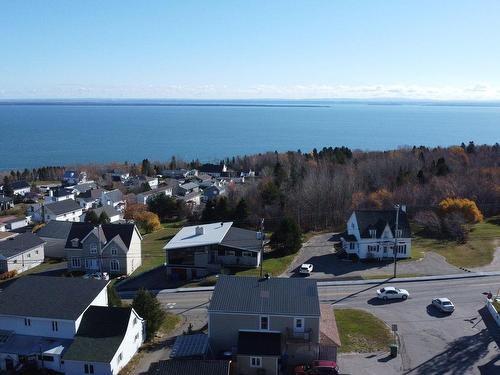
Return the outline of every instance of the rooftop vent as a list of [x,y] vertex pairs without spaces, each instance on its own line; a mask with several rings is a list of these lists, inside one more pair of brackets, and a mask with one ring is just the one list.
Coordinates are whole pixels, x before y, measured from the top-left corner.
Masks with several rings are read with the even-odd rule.
[[203,235],[204,231],[204,228],[201,226],[197,226],[195,229],[195,235]]

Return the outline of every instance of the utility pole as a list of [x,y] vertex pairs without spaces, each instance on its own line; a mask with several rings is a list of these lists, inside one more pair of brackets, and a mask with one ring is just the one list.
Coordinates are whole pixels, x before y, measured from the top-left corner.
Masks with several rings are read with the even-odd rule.
[[103,273],[102,270],[102,257],[101,250],[102,252],[101,239],[101,224],[99,224],[97,228],[98,234],[98,252],[99,270],[102,278]]
[[263,276],[263,264],[264,246],[264,218],[261,218],[260,229],[261,242],[260,261],[260,278],[264,277]]
[[395,205],[396,213],[395,229],[394,236],[394,245],[393,249],[394,261],[394,273],[393,277],[396,278],[397,272],[397,244],[398,232],[399,212],[400,206],[401,205],[397,204]]

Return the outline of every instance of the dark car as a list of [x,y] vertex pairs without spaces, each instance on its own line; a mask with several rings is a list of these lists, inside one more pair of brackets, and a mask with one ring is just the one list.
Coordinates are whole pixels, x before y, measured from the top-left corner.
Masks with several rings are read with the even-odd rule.
[[312,364],[308,365],[300,365],[295,367],[295,375],[339,375],[339,369],[337,364],[335,361],[319,360],[315,360]]

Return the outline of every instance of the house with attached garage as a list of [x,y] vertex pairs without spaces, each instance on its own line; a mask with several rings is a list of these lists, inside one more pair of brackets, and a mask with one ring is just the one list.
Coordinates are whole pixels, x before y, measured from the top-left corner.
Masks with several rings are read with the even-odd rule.
[[39,369],[51,370],[68,375],[91,374],[116,375],[136,352],[143,340],[145,323],[132,308],[108,308],[107,288],[108,282],[93,279],[35,276],[20,277],[0,292],[0,370],[12,371],[34,366]]
[[134,224],[105,224],[95,227],[91,224],[85,223],[73,223],[67,238],[65,247],[66,257],[68,261],[68,270],[73,271],[82,271],[88,273],[93,273],[99,271],[106,272],[112,275],[129,275],[141,265],[141,244],[142,238],[137,228]]
[[79,222],[83,212],[82,208],[77,204],[75,200],[69,199],[62,201],[46,204],[40,208],[41,212],[42,212],[44,221],[48,222],[52,220],[63,221],[75,222]]
[[167,274],[172,280],[183,280],[202,277],[212,273],[219,272],[221,268],[226,266],[251,268],[260,266],[262,240],[259,232],[233,227],[233,222],[220,222],[209,224],[183,227],[163,248],[166,252]]
[[[376,259],[380,260],[389,258],[394,259],[394,251],[395,239],[397,236],[396,255],[397,258],[406,258],[411,257],[411,231],[405,207],[400,208],[398,215],[396,210],[355,210],[351,215],[347,223],[347,228],[345,232],[341,234],[341,239],[342,247],[348,255],[355,255],[360,259]],[[399,221],[396,229],[396,217]]]
[[316,280],[297,278],[263,278],[220,275],[214,290],[208,309],[208,332],[210,346],[215,353],[230,352],[236,357],[237,373],[242,375],[279,374],[281,369],[303,363],[308,363],[318,359],[336,359],[337,349],[340,343],[332,307],[328,305],[322,307],[319,302]]
[[45,241],[30,232],[26,232],[13,237],[8,238],[4,241],[0,241],[0,274],[5,272],[14,271],[21,273],[39,265],[44,261],[44,247]]
[[67,239],[69,233],[72,226],[71,222],[53,220],[49,222],[34,234],[44,241],[45,241],[45,245],[44,252],[46,257],[55,258],[65,258],[65,246]]

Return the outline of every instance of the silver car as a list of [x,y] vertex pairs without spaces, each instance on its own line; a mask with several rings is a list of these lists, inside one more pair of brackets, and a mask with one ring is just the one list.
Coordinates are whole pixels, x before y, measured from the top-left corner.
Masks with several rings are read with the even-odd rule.
[[432,305],[434,306],[442,312],[451,313],[455,310],[455,307],[453,303],[447,298],[436,298],[432,300]]

